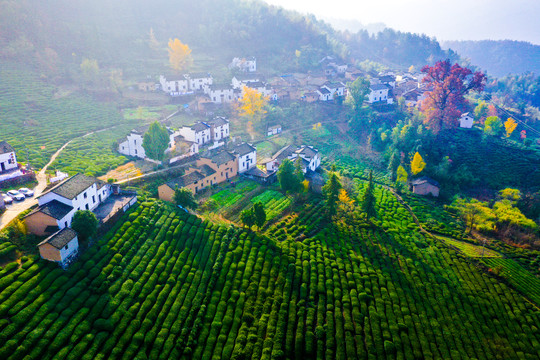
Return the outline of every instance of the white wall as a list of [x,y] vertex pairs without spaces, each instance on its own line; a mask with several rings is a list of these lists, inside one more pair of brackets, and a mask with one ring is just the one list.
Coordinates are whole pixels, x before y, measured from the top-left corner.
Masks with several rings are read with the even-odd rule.
[[8,152],[10,153],[0,154],[0,173],[4,171],[7,171],[18,168],[17,163],[15,152]]
[[61,249],[60,250],[60,254],[62,262],[73,254],[78,252],[79,245],[77,236],[73,239]]
[[238,172],[241,173],[246,171],[255,166],[256,166],[256,151],[254,151],[247,154],[238,157]]
[[213,78],[211,77],[206,77],[204,78],[197,78],[189,79],[189,86],[190,90],[202,90],[208,85],[212,85],[213,83]]
[[383,89],[385,90],[371,90],[370,94],[369,95],[369,102],[372,103],[380,101],[384,101],[387,102],[388,98],[388,89]]
[[234,99],[234,93],[233,89],[225,89],[221,90],[210,90],[208,94],[212,102],[217,103],[228,103],[233,101]]
[[227,137],[229,137],[229,123],[223,125],[214,127],[213,134],[213,139],[214,141],[218,141],[223,139]]
[[136,157],[138,157],[142,159],[146,158],[145,151],[142,145],[143,141],[143,136],[139,134],[132,133],[127,136],[127,140],[119,144],[118,152],[125,155]]

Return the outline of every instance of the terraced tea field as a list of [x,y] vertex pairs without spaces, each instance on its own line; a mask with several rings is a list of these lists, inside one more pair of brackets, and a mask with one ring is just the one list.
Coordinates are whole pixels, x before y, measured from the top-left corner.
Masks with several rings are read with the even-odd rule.
[[90,248],[66,272],[47,262],[31,258],[2,274],[0,281],[0,359],[133,359],[137,358],[160,359],[307,359],[537,359],[540,355],[539,311],[518,293],[459,257],[455,251],[412,230],[408,232],[388,232],[341,222],[329,225],[320,221],[321,204],[315,201],[300,212],[283,219],[287,233],[277,234],[280,228],[272,226],[264,236],[234,227],[219,226],[190,215],[161,202],[143,202],[129,212],[114,229]]

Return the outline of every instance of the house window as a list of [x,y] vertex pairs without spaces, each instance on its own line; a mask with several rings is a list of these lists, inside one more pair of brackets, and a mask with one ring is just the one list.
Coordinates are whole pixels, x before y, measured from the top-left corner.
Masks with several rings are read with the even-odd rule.
[[85,206],[86,211],[87,210],[89,210],[89,206],[87,203]]
[[86,192],[84,193],[83,194],[84,199],[88,198],[87,197],[87,193]]
[[95,203],[95,197],[93,194],[92,199],[93,203]]
[[66,244],[64,248],[66,251],[68,248],[68,244]]
[[68,227],[68,223],[67,220],[64,224],[65,227]]

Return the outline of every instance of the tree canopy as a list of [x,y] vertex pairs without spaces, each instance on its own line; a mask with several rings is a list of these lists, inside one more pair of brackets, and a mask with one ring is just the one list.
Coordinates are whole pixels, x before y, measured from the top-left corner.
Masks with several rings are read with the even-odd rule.
[[369,181],[361,200],[361,207],[366,215],[366,220],[377,215],[376,206],[375,208],[376,201],[374,193],[374,187],[372,175],[372,169],[369,174]]
[[[277,173],[277,177],[280,184],[281,189],[286,192],[288,191],[295,192],[299,191],[301,185],[301,181],[297,172],[297,170],[291,160],[285,158],[280,165]],[[302,175],[303,178],[303,172]]]
[[173,198],[175,204],[181,206],[185,208],[196,209],[198,205],[195,199],[193,194],[189,189],[176,187],[175,190]]
[[256,203],[255,203],[253,207],[253,212],[255,223],[255,224],[259,230],[263,227],[266,222],[266,212],[264,208],[264,205],[260,201]]
[[328,179],[326,183],[322,188],[323,195],[327,213],[330,218],[335,215],[337,211],[337,206],[339,199],[339,194],[342,187],[341,183],[336,173],[332,171],[330,174]]
[[87,240],[93,236],[97,231],[98,223],[99,223],[97,218],[93,212],[88,210],[77,210],[74,215],[71,224],[71,228],[77,232],[78,236],[82,241]]
[[153,122],[150,126],[148,130],[144,135],[142,145],[145,151],[147,157],[157,160],[163,160],[164,153],[168,146],[170,140],[169,138],[169,134],[166,128],[161,125],[157,122]]
[[170,39],[168,43],[169,62],[172,69],[178,73],[187,69],[190,65],[192,61],[191,54],[191,50],[187,44],[183,44],[179,39],[175,38],[174,40]]
[[416,152],[411,163],[411,171],[413,175],[415,175],[423,171],[424,167],[425,169],[426,164],[423,159],[419,152]]
[[433,66],[426,65],[422,68],[422,72],[426,74],[422,81],[430,90],[426,92],[426,96],[421,105],[422,110],[426,117],[426,122],[433,131],[437,132],[444,128],[456,127],[461,113],[466,110],[467,102],[464,96],[471,90],[482,91],[485,85],[486,75],[480,72],[473,73],[470,69],[461,66],[457,64],[452,65],[448,59],[444,61],[439,61]]

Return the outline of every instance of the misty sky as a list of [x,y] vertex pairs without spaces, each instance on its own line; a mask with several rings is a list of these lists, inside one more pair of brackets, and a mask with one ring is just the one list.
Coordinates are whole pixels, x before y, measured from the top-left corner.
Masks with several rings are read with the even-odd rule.
[[387,0],[383,1],[373,0],[263,0],[268,3],[299,11],[312,13],[320,17],[328,17],[358,20],[364,24],[383,22],[389,27],[399,30],[425,34],[436,37],[440,40],[478,40],[489,39],[496,40],[507,39],[528,41],[540,45],[540,0]]

